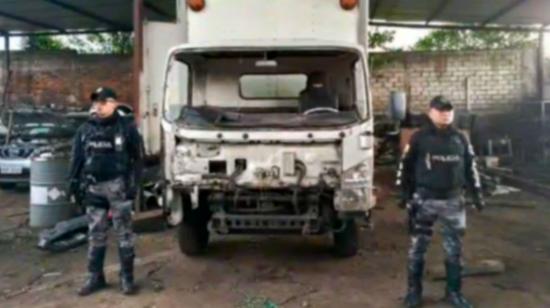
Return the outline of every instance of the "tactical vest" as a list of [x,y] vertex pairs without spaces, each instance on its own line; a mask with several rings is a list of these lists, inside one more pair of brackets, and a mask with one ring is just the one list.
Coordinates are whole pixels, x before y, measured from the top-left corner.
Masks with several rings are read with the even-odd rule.
[[467,148],[466,140],[458,131],[452,130],[442,133],[435,132],[434,129],[422,130],[417,138],[418,145],[416,162],[415,163],[415,180],[417,188],[424,189],[433,193],[445,195],[447,194],[451,195],[455,192],[461,192],[465,185],[465,155]]
[[98,123],[88,124],[88,128],[82,136],[82,142],[85,153],[85,160],[83,170],[84,177],[95,183],[107,181],[120,177],[125,177],[128,175],[130,166],[130,159],[127,147],[127,130],[123,119],[118,118],[111,124],[103,125]]

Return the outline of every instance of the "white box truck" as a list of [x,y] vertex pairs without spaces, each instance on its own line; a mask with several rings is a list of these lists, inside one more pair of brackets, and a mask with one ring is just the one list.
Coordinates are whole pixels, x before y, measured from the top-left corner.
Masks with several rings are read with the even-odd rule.
[[141,77],[141,127],[149,153],[160,152],[165,183],[162,202],[171,223],[177,226],[178,241],[183,254],[194,255],[203,253],[207,247],[210,233],[229,234],[332,234],[335,254],[342,256],[352,256],[358,251],[358,234],[357,219],[368,219],[375,202],[373,191],[373,116],[368,84],[367,51],[368,1],[348,0],[179,0],[176,23],[146,23],[144,30],[144,71]]

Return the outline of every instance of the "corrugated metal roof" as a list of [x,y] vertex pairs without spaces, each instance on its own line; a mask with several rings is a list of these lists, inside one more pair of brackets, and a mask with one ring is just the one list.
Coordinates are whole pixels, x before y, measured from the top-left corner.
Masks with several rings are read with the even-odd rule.
[[[133,0],[0,0],[0,31],[16,34],[35,32],[58,31],[84,31],[89,30],[128,31],[132,29]],[[169,20],[175,18],[175,0],[145,0],[145,12],[148,19],[155,20]]]
[[[482,26],[486,24],[504,26],[537,26],[550,24],[550,0],[370,0],[371,16],[373,20],[389,22],[413,22],[418,25],[429,23],[452,23]],[[50,31],[63,31],[132,30],[132,0],[0,0],[0,31],[8,32],[15,34]],[[165,20],[175,18],[175,4],[177,0],[145,0],[146,14],[149,19],[156,20]]]
[[371,0],[371,18],[389,21],[410,21],[419,23],[434,22],[483,25],[488,24],[493,24],[503,26],[521,26],[544,25],[550,23],[550,0]]

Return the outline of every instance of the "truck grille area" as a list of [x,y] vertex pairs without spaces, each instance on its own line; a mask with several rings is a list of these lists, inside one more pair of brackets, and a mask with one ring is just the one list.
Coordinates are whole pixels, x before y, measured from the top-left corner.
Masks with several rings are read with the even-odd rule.
[[208,194],[208,202],[212,214],[211,227],[219,233],[281,233],[314,234],[322,233],[323,227],[323,205],[332,204],[333,192],[319,189],[297,189],[266,190],[268,191],[257,190],[239,189],[229,192],[212,192]]

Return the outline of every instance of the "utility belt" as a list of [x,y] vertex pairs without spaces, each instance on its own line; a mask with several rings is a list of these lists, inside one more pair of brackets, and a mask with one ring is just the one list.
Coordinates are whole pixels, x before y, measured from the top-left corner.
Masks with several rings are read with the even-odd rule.
[[416,190],[416,194],[418,194],[421,199],[425,200],[427,199],[444,200],[461,197],[463,194],[463,189],[459,188],[460,189],[446,190],[437,190],[420,187]]

